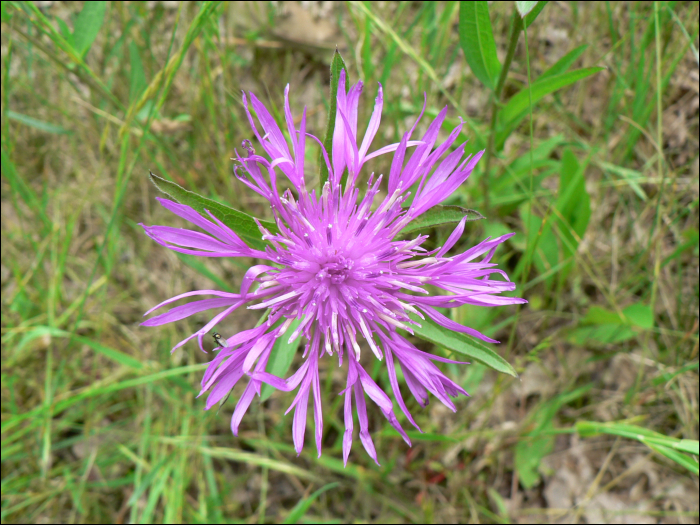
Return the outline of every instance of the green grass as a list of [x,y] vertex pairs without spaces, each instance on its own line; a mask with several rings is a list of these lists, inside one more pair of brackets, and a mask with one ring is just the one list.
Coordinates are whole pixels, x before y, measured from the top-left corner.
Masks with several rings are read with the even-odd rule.
[[[588,521],[645,516],[668,521],[697,521],[698,359],[698,6],[692,2],[548,3],[523,34],[512,31],[514,3],[493,3],[477,22],[490,23],[498,57],[481,40],[468,58],[482,63],[471,72],[460,43],[459,3],[337,3],[314,5],[306,43],[288,32],[291,17],[269,4],[185,3],[177,5],[56,3],[2,2],[2,501],[2,522],[433,522]],[[171,355],[172,346],[203,323],[205,316],[153,329],[138,326],[144,311],[172,295],[199,288],[236,289],[249,261],[203,260],[171,253],[146,238],[137,223],[183,225],[158,207],[148,170],[208,198],[266,219],[266,205],[234,179],[229,158],[251,134],[240,100],[240,89],[253,90],[279,118],[288,81],[294,114],[307,105],[309,130],[322,138],[328,109],[328,67],[337,43],[353,80],[365,80],[359,128],[370,115],[376,82],[384,85],[384,115],[375,146],[397,141],[428,98],[428,117],[449,105],[447,127],[464,117],[468,152],[489,148],[489,156],[448,203],[479,211],[488,219],[468,223],[460,247],[513,230],[517,233],[495,256],[530,303],[522,308],[460,308],[454,318],[504,342],[490,347],[515,368],[518,379],[480,365],[444,367],[473,397],[458,400],[456,415],[434,401],[427,409],[408,405],[425,434],[408,432],[415,445],[409,449],[377,410],[369,415],[381,467],[374,466],[356,438],[347,469],[341,464],[343,371],[321,360],[324,413],[324,452],[319,460],[310,442],[298,459],[291,444],[291,416],[283,415],[293,396],[277,392],[248,411],[237,439],[230,434],[229,420],[239,389],[220,410],[205,411],[196,396],[206,359],[193,342]],[[216,329],[226,334],[255,325],[259,316],[242,310]],[[308,148],[309,186],[319,182],[318,149]],[[446,240],[451,228],[439,225],[430,231],[435,247]],[[367,369],[382,386],[389,384],[383,364]],[[370,162],[369,169],[386,174],[390,158]],[[333,35],[321,42],[313,39],[323,25]]]

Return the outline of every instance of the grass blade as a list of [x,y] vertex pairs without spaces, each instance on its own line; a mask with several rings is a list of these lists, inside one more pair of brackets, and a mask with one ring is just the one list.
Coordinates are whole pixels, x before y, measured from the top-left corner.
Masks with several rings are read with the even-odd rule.
[[296,524],[306,513],[315,499],[328,490],[339,486],[339,482],[332,482],[319,489],[309,496],[300,500],[291,511],[288,517],[284,520],[283,524]]

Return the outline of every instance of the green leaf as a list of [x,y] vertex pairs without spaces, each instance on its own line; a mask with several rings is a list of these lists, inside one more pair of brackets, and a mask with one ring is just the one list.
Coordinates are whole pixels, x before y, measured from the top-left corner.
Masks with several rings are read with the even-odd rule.
[[539,3],[536,1],[515,1],[517,10],[521,17],[521,18],[525,18],[535,7]]
[[306,513],[315,499],[319,497],[323,493],[340,485],[338,482],[333,482],[328,484],[314,492],[309,496],[300,500],[290,512],[290,513],[283,523],[286,524],[296,524]]
[[429,318],[421,319],[417,316],[413,314],[409,314],[412,319],[421,325],[420,327],[413,325],[411,327],[417,337],[469,357],[497,371],[502,372],[517,377],[517,374],[513,368],[508,362],[495,352],[479,341],[464,334],[452,331],[442,327]]
[[[560,176],[559,193],[556,203],[559,212],[555,218],[561,239],[561,252],[560,261],[565,261],[575,256],[579,243],[579,239],[583,238],[590,220],[591,212],[590,198],[586,190],[583,169],[573,153],[567,148],[563,153],[559,172]],[[558,278],[561,285],[565,282],[573,266],[573,260],[558,271]]]
[[62,18],[56,17],[56,21],[60,32],[64,39],[74,48],[73,36],[67,24]]
[[[498,117],[500,124],[496,137],[496,142],[498,149],[502,149],[504,141],[526,115],[529,105],[529,99],[528,86],[526,86],[513,96],[499,113]],[[601,66],[574,70],[540,80],[535,81],[531,86],[533,106],[547,95],[603,70]]]
[[636,303],[625,308],[623,312],[629,323],[634,326],[645,329],[649,329],[653,328],[654,321],[653,314],[651,307],[640,303]]
[[87,53],[98,34],[103,24],[105,16],[107,4],[105,1],[92,1],[85,2],[83,8],[76,19],[74,24],[73,39],[73,44],[76,51],[83,57]]
[[584,421],[578,421],[575,426],[576,430],[582,438],[602,434],[614,435],[639,441],[650,447],[650,448],[674,461],[697,474],[698,470],[698,461],[683,454],[679,451],[700,455],[700,443],[696,440],[681,439],[673,438],[646,428],[621,422],[608,422],[604,423]]
[[[151,180],[158,189],[178,202],[189,206],[206,218],[210,219],[205,210],[208,210],[216,217],[237,234],[252,248],[262,250],[268,245],[261,239],[261,235],[253,217],[235,209],[184,189],[175,183],[162,178],[150,173]],[[268,221],[260,220],[261,224],[273,234],[279,231],[275,223]]]
[[42,121],[10,110],[6,112],[7,117],[12,120],[47,133],[58,134],[71,134],[72,132],[60,126]]
[[500,73],[501,65],[497,57],[495,41],[489,16],[488,5],[487,1],[476,1],[474,2],[460,2],[459,34],[461,46],[466,60],[474,75],[487,87],[494,91]]
[[532,9],[525,17],[524,15],[523,23],[526,29],[532,24],[548,2],[546,1],[539,1],[534,9]]
[[477,211],[456,206],[442,206],[438,205],[433,207],[408,224],[398,235],[403,235],[445,224],[451,224],[458,223],[466,216],[468,222],[484,219],[485,217]]
[[642,173],[636,170],[615,165],[611,163],[603,162],[599,162],[598,166],[604,170],[615,175],[621,176],[630,187],[643,201],[647,201],[648,198],[643,188],[641,186],[639,182],[645,178]]
[[587,48],[589,44],[584,44],[577,47],[565,55],[554,64],[542,73],[537,79],[538,82],[546,78],[552,77],[566,72],[583,53]]
[[[289,343],[289,337],[300,324],[302,319],[295,319],[291,324],[285,334],[277,339],[271,351],[266,372],[279,377],[284,377],[292,363],[295,354],[301,341],[301,336],[291,343]],[[275,390],[271,385],[263,384],[261,391],[260,400],[261,403],[268,399]]]
[[[347,93],[349,86],[348,71],[343,59],[336,48],[331,64],[330,70],[331,74],[330,83],[330,91],[329,110],[325,134],[322,142],[327,153],[329,161],[332,167],[332,148],[333,138],[337,108],[337,94],[340,72],[346,70],[345,88]],[[322,188],[325,183],[328,179],[328,171],[322,151],[319,154],[320,176],[320,187]]]
[[529,418],[528,425],[534,423],[534,429],[518,440],[515,449],[514,465],[524,487],[528,489],[536,485],[540,478],[539,467],[542,460],[554,450],[555,437],[550,433],[554,427],[553,420],[561,407],[578,399],[590,391],[593,385],[587,385],[568,392],[561,394],[552,399],[541,403],[531,411]]
[[148,84],[145,77],[145,73],[138,46],[135,41],[130,40],[128,45],[130,62],[130,83],[129,100],[132,102],[136,101]]
[[698,463],[698,461],[675,450],[661,445],[646,443],[650,448],[655,451],[674,461],[696,475],[700,474],[700,469]]

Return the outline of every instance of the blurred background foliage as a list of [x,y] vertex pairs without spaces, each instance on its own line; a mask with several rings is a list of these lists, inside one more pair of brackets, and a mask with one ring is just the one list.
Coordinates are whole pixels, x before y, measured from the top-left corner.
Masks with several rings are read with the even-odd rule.
[[[529,522],[698,522],[698,4],[694,2],[517,3],[528,31],[521,32],[515,3],[242,2],[48,2],[2,2],[2,522]],[[448,203],[479,210],[488,220],[469,223],[459,249],[486,237],[516,231],[496,257],[530,303],[523,308],[460,308],[454,318],[502,341],[494,349],[517,369],[518,379],[478,365],[445,367],[473,396],[459,401],[456,415],[437,403],[425,409],[409,405],[425,434],[410,433],[415,446],[408,448],[377,411],[369,414],[381,464],[378,468],[355,443],[347,469],[341,459],[343,371],[324,362],[324,454],[319,460],[310,446],[296,459],[291,443],[291,416],[282,416],[292,397],[278,392],[250,409],[238,438],[230,434],[229,419],[238,389],[220,409],[203,412],[203,401],[195,399],[206,357],[192,344],[170,355],[171,346],[203,323],[203,316],[155,329],[138,326],[144,311],[167,297],[196,288],[236,289],[248,260],[203,260],[167,251],[146,238],[137,223],[183,225],[155,204],[156,189],[147,181],[148,170],[207,196],[265,219],[265,205],[232,177],[230,156],[251,133],[241,105],[240,90],[253,90],[280,119],[285,84],[290,83],[293,113],[307,107],[310,132],[322,136],[328,107],[329,62],[337,46],[343,55],[352,81],[366,81],[359,126],[368,119],[377,81],[385,87],[384,115],[375,147],[398,140],[419,113],[426,93],[428,117],[449,105],[447,129],[463,117],[468,151],[487,149],[487,157]],[[229,335],[258,321],[245,309],[223,322],[218,331]],[[308,150],[308,180],[318,181],[318,149]],[[452,229],[434,228],[430,242],[440,246]],[[389,385],[383,362],[371,372],[381,385]],[[369,165],[368,171],[387,172],[390,158]],[[448,348],[424,346],[451,356]]]

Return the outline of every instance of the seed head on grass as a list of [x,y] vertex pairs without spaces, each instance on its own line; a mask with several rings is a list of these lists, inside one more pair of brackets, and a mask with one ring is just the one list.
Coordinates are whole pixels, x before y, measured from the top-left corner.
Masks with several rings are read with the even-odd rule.
[[[367,153],[380,125],[383,101],[381,84],[365,135],[358,147],[357,120],[361,81],[345,91],[345,71],[340,74],[331,158],[322,150],[330,174],[319,195],[305,186],[304,163],[307,138],[321,142],[306,131],[306,111],[296,129],[289,104],[289,87],[285,91],[285,117],[292,151],[277,124],[262,103],[251,93],[242,97],[253,133],[267,156],[258,155],[250,141],[243,141],[243,155],[236,152],[238,165],[234,170],[238,180],[269,201],[278,232],[272,232],[257,223],[268,246],[262,251],[249,248],[236,233],[209,212],[206,218],[188,206],[159,198],[164,207],[201,228],[205,233],[162,226],[142,226],[150,237],[170,250],[207,257],[248,257],[265,261],[249,268],[242,280],[239,294],[210,290],[187,292],[163,302],[147,313],[187,296],[213,296],[174,308],[142,323],[149,327],[176,321],[205,310],[223,308],[208,324],[176,345],[175,349],[197,336],[201,350],[203,337],[234,310],[246,304],[249,309],[270,310],[265,323],[218,341],[222,347],[204,374],[201,394],[208,391],[207,410],[223,398],[244,376],[248,383],[235,408],[230,426],[236,435],[242,418],[264,382],[283,391],[299,390],[288,411],[294,409],[293,440],[297,454],[303,449],[309,395],[313,392],[316,446],[320,457],[323,425],[318,361],[323,358],[337,357],[340,367],[346,359],[347,381],[343,391],[345,426],[343,454],[347,464],[353,436],[353,393],[363,447],[376,462],[378,458],[369,432],[365,393],[410,446],[410,440],[394,414],[392,400],[372,379],[360,363],[362,339],[377,360],[385,359],[393,396],[409,422],[419,430],[402,397],[394,364],[398,363],[410,391],[421,406],[427,406],[430,392],[455,412],[451,396],[468,393],[442,373],[433,361],[455,362],[421,351],[401,335],[427,316],[442,327],[492,342],[496,341],[443,315],[436,308],[452,308],[467,304],[485,306],[516,304],[525,300],[498,295],[516,287],[491,261],[497,246],[513,234],[486,240],[458,255],[446,255],[464,233],[465,216],[441,248],[429,252],[421,246],[428,235],[397,241],[400,231],[427,210],[448,198],[471,174],[482,153],[464,157],[464,144],[447,153],[462,129],[461,122],[441,145],[435,146],[447,108],[438,114],[419,141],[409,141],[424,112],[398,143]],[[304,336],[303,364],[286,381],[265,371],[275,341],[283,336],[292,340]],[[394,156],[387,179],[388,195],[373,209],[384,176],[369,175],[364,196],[358,190],[359,177],[366,160],[392,152]],[[450,295],[431,295],[426,285],[444,290]],[[415,183],[417,188],[412,203],[404,206]],[[294,320],[301,320],[291,334],[286,333]],[[262,132],[249,111],[251,104]],[[409,147],[416,148],[404,163]],[[505,280],[490,278],[499,273]],[[279,180],[280,171],[289,181]]]

